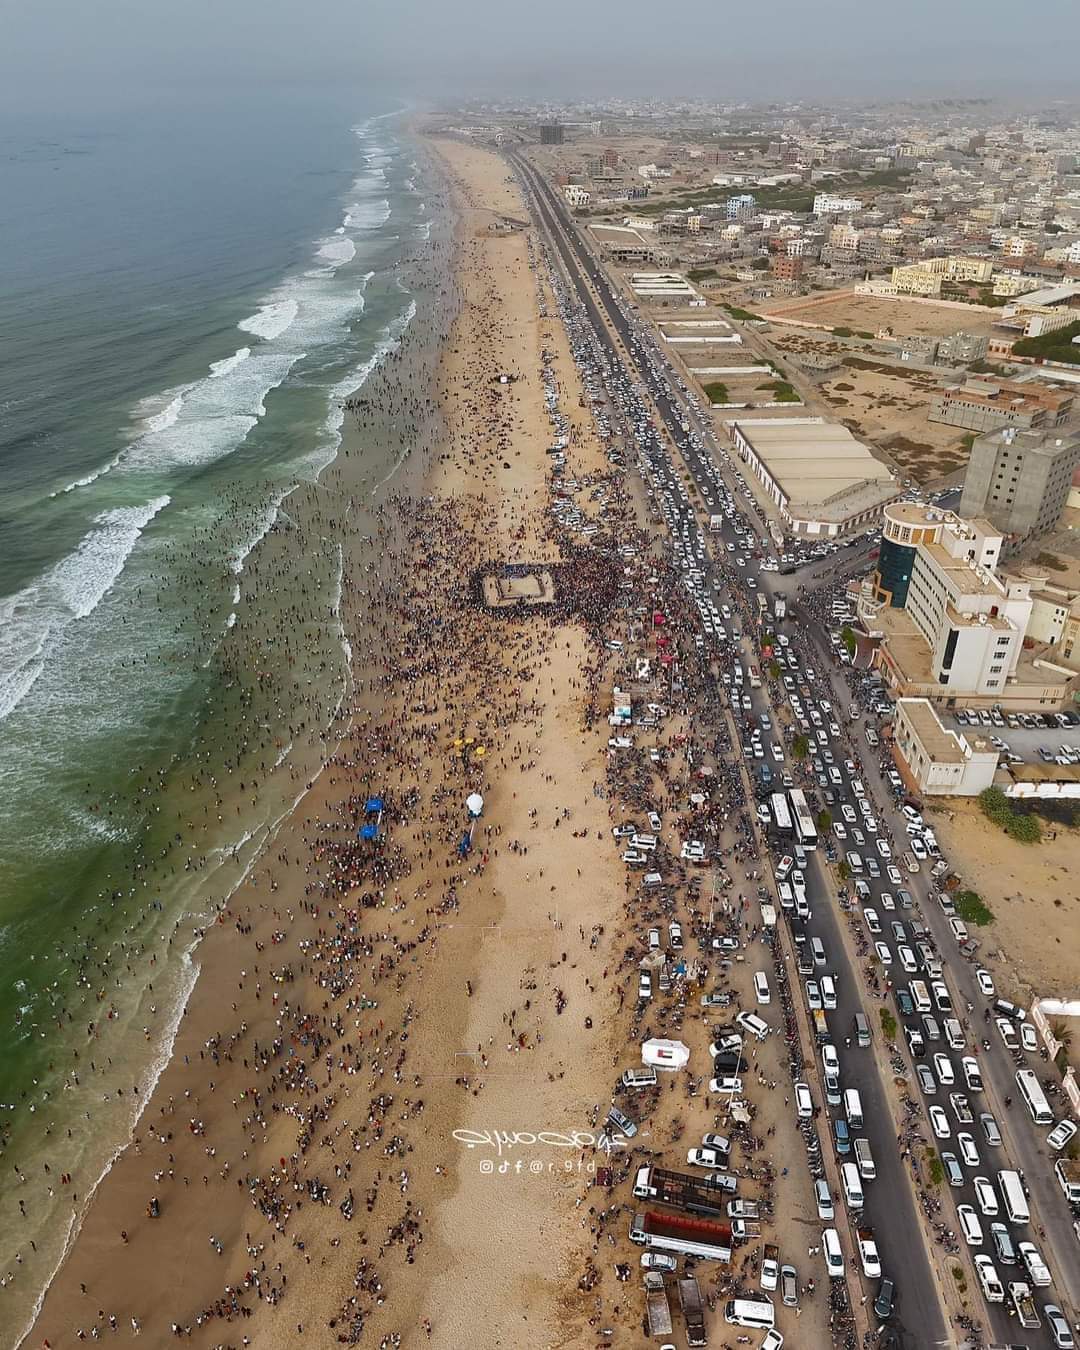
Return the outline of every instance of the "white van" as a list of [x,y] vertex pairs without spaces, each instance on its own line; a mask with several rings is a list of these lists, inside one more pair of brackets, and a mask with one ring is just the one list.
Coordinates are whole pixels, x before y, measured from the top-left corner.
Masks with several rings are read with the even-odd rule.
[[854,1211],[861,1211],[864,1204],[864,1195],[860,1175],[857,1165],[853,1163],[844,1163],[841,1167],[841,1180],[846,1202],[849,1208]]
[[636,1089],[655,1086],[658,1082],[656,1071],[653,1067],[647,1066],[628,1068],[622,1075],[622,1085],[628,1088]]
[[770,1028],[764,1020],[752,1013],[746,1012],[740,1012],[736,1018],[736,1022],[746,1031],[761,1041],[767,1038]]
[[860,1094],[856,1089],[848,1089],[844,1091],[843,1098],[844,1111],[850,1128],[855,1129],[861,1129],[864,1123]]
[[866,1181],[870,1181],[876,1179],[876,1165],[873,1158],[869,1140],[863,1137],[854,1139],[853,1147],[860,1176]]
[[826,963],[826,954],[824,946],[820,938],[815,937],[811,939],[811,950],[814,963],[819,966],[824,966]]
[[757,971],[754,975],[754,988],[758,1004],[769,1004],[771,1001],[771,995],[767,976],[764,971]]
[[837,1279],[843,1279],[845,1275],[845,1265],[838,1232],[835,1228],[827,1228],[822,1231],[822,1248],[826,1259],[827,1271],[830,1278]]
[[775,1312],[773,1304],[765,1299],[742,1299],[736,1298],[728,1301],[725,1306],[725,1320],[729,1325],[760,1329],[772,1329],[775,1321]]

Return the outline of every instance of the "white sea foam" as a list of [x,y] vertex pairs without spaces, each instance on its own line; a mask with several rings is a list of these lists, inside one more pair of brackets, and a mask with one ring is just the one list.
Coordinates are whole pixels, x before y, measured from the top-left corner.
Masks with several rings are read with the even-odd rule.
[[240,321],[236,326],[241,330],[269,340],[277,338],[289,328],[297,316],[299,305],[295,299],[286,299],[264,304],[256,314]]
[[47,663],[49,643],[72,622],[90,616],[117,581],[144,528],[169,504],[170,497],[164,494],[141,506],[116,508],[101,513],[74,551],[58,561],[36,581],[0,602],[0,720],[8,716],[28,694]]
[[340,264],[350,261],[355,255],[356,247],[352,239],[341,236],[325,240],[319,248],[316,256],[329,262]]
[[165,430],[177,422],[183,405],[184,391],[179,391],[163,409],[145,419],[146,431],[153,432]]
[[212,377],[219,378],[228,374],[251,355],[251,349],[245,346],[239,349],[230,357],[211,363],[210,368]]
[[186,396],[181,418],[166,429],[142,437],[124,453],[125,468],[157,470],[210,463],[236,451],[265,412],[265,396],[280,385],[304,352],[278,353],[261,349],[230,369],[208,378],[192,388]]

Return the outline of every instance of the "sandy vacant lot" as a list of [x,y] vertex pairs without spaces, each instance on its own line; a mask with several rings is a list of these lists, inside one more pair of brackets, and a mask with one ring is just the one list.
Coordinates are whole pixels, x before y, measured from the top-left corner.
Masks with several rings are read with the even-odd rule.
[[1044,823],[1043,843],[1031,846],[1015,843],[982,815],[976,803],[950,799],[947,811],[933,811],[932,822],[943,849],[967,888],[977,891],[996,916],[994,924],[977,932],[981,958],[986,960],[1003,995],[1025,1001],[1031,993],[1075,997],[1080,989],[1080,832]]
[[895,333],[944,335],[960,331],[984,334],[989,332],[996,311],[940,304],[914,299],[897,299],[857,295],[850,292],[838,292],[817,297],[797,298],[789,302],[770,303],[760,311],[763,317],[775,317],[832,327],[847,327],[856,332],[876,334],[882,327],[890,327]]

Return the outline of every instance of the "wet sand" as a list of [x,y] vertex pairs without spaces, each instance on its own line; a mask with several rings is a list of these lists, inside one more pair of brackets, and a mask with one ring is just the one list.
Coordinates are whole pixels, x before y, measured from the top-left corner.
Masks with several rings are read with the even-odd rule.
[[[605,983],[623,884],[607,834],[600,733],[583,731],[588,666],[597,662],[580,624],[511,623],[477,612],[467,583],[482,561],[555,559],[545,533],[548,421],[538,369],[543,346],[555,350],[565,414],[579,421],[571,462],[583,474],[605,462],[577,400],[577,380],[558,320],[540,318],[526,235],[489,232],[492,211],[527,214],[501,160],[475,148],[440,143],[461,218],[455,269],[463,306],[443,359],[437,395],[445,436],[408,466],[415,496],[395,481],[372,526],[352,534],[343,613],[359,672],[351,726],[342,745],[200,948],[201,973],[168,1066],[130,1146],[103,1183],[28,1342],[58,1346],[118,1330],[163,1344],[174,1326],[195,1345],[294,1345],[299,1335],[321,1344],[473,1344],[536,1346],[573,1342],[583,1311],[572,1299],[583,1225],[574,1208],[588,1182],[580,1149],[515,1148],[507,1172],[481,1170],[482,1152],[454,1141],[452,1130],[588,1131],[606,1100],[615,1050]],[[364,411],[346,421],[345,452],[328,474],[325,511],[350,515],[349,492],[358,486]],[[354,840],[366,795],[386,795],[385,844],[376,856]],[[470,858],[457,857],[467,794],[478,789],[487,801]],[[380,398],[394,398],[392,362]],[[382,619],[367,627],[370,602]]]

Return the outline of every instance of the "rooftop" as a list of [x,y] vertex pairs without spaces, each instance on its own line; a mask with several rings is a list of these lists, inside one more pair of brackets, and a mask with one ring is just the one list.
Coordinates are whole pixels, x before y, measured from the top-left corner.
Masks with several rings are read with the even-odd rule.
[[[897,705],[911,726],[915,735],[925,751],[934,763],[963,763],[966,758],[957,735],[944,728],[928,702],[921,699],[899,699]],[[978,748],[990,748],[985,741]]]
[[895,482],[889,470],[844,426],[820,420],[777,418],[733,422],[792,504],[826,504],[866,488],[867,509],[896,489]]

